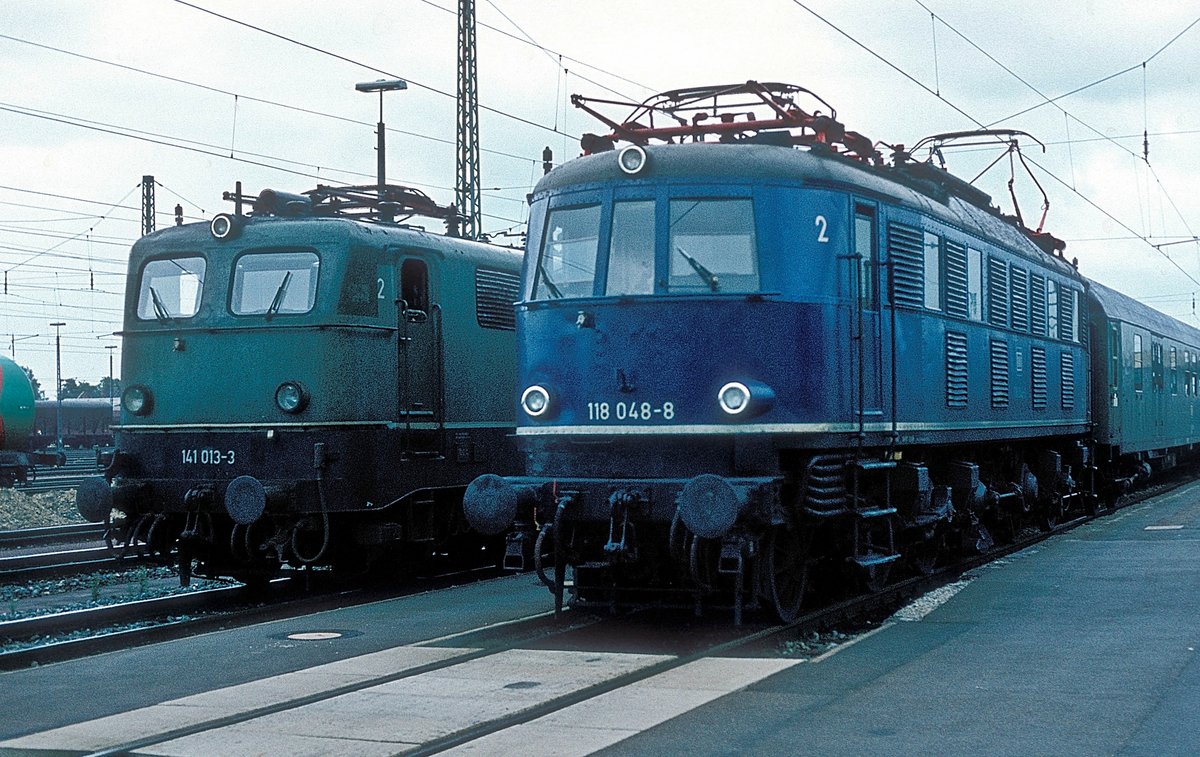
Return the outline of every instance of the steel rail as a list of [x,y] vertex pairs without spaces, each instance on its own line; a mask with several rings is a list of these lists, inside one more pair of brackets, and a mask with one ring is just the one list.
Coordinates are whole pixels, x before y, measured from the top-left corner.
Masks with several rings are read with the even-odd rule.
[[17,529],[0,531],[0,548],[51,544],[102,537],[106,528],[103,524],[82,523]]

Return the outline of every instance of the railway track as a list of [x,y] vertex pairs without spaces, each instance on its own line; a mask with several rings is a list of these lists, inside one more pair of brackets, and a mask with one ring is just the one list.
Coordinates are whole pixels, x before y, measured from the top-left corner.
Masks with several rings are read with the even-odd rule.
[[90,449],[80,449],[76,450],[64,450],[66,464],[62,466],[37,466],[27,482],[18,482],[13,488],[29,494],[52,491],[58,491],[75,488],[86,478],[98,475],[103,471],[97,466],[97,451]]
[[84,523],[64,525],[5,530],[0,531],[0,549],[67,543],[103,538],[105,528],[103,524]]
[[276,578],[264,586],[231,585],[195,589],[181,593],[0,622],[0,654],[0,671],[54,662],[203,633],[214,630],[300,616],[454,586],[495,577],[499,570],[488,566],[421,578],[398,586],[346,588],[345,582],[330,576],[297,571],[292,575]]
[[[91,572],[100,569],[118,566],[104,541],[105,525],[87,523],[0,531],[0,585],[51,579]],[[141,561],[135,556],[122,564],[135,564]],[[45,550],[57,546],[62,548]]]
[[130,556],[117,563],[106,545],[57,551],[5,556],[0,556],[0,583],[8,584],[51,579],[91,572],[100,569],[112,569],[141,564],[148,560],[137,556]]

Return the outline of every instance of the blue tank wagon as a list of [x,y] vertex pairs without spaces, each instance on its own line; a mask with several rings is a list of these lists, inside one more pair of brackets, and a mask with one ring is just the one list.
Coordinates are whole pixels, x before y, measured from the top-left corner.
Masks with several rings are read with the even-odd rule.
[[467,482],[484,470],[513,467],[514,324],[511,303],[516,300],[521,252],[431,232],[390,219],[416,213],[455,221],[453,208],[441,208],[414,190],[391,186],[381,199],[373,188],[320,188],[302,195],[263,191],[248,216],[238,213],[156,232],[135,243],[130,256],[123,343],[121,422],[116,428],[116,450],[104,476],[78,489],[78,508],[90,521],[112,518],[124,545],[144,546],[179,564],[184,581],[193,572],[213,576],[261,577],[285,565],[360,565],[364,558],[399,545],[409,557],[451,551],[454,544],[473,540],[461,515],[461,494]]
[[601,117],[614,131],[584,137],[585,155],[549,173],[534,190],[518,323],[518,433],[525,455],[525,476],[481,476],[468,488],[464,506],[474,527],[489,534],[511,529],[507,563],[535,562],[561,608],[568,587],[576,602],[616,603],[648,593],[731,596],[735,607],[762,599],[786,620],[799,611],[812,565],[847,566],[868,587],[880,585],[899,559],[927,571],[950,544],[979,550],[1029,516],[1049,526],[1071,505],[1094,507],[1100,480],[1092,456],[1086,281],[1062,255],[1062,243],[996,211],[987,195],[932,164],[916,162],[900,147],[887,165],[867,138],[844,129],[826,103],[816,116],[795,104],[810,93],[798,86],[753,83],[667,92],[643,104],[626,121],[610,121],[577,96],[576,103]]

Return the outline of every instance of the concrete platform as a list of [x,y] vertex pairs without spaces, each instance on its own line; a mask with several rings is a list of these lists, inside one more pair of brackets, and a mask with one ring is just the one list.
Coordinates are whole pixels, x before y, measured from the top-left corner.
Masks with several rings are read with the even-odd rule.
[[[222,688],[278,676],[463,631],[547,612],[549,593],[533,576],[519,575],[312,615],[232,629],[25,670],[0,673],[0,742],[24,735],[112,715]],[[303,640],[287,638],[294,633],[340,632],[338,638]]]
[[1200,485],[1194,484],[1074,530],[980,570],[944,604],[918,620],[896,622],[822,660],[798,665],[753,686],[613,745],[604,755],[863,755],[886,754],[995,755],[1200,755]]

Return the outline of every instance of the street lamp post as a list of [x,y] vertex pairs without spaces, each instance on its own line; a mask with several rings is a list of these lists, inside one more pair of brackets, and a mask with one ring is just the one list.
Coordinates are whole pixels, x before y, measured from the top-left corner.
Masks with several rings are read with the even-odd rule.
[[61,369],[61,350],[60,327],[65,326],[66,322],[56,322],[49,324],[56,329],[56,446],[57,452],[61,455],[63,449],[62,432],[61,425],[62,405],[61,386],[62,388]]
[[377,126],[377,178],[379,202],[383,202],[386,181],[385,160],[385,128],[383,116],[383,93],[387,91],[403,90],[407,88],[407,81],[400,79],[386,80],[381,79],[373,82],[361,82],[354,85],[357,91],[370,93],[379,92],[379,120]]
[[109,367],[108,378],[109,382],[108,387],[108,397],[111,405],[113,404],[114,392],[113,361],[113,350],[117,349],[118,345],[111,344],[105,345],[105,349],[108,350],[109,362]]

